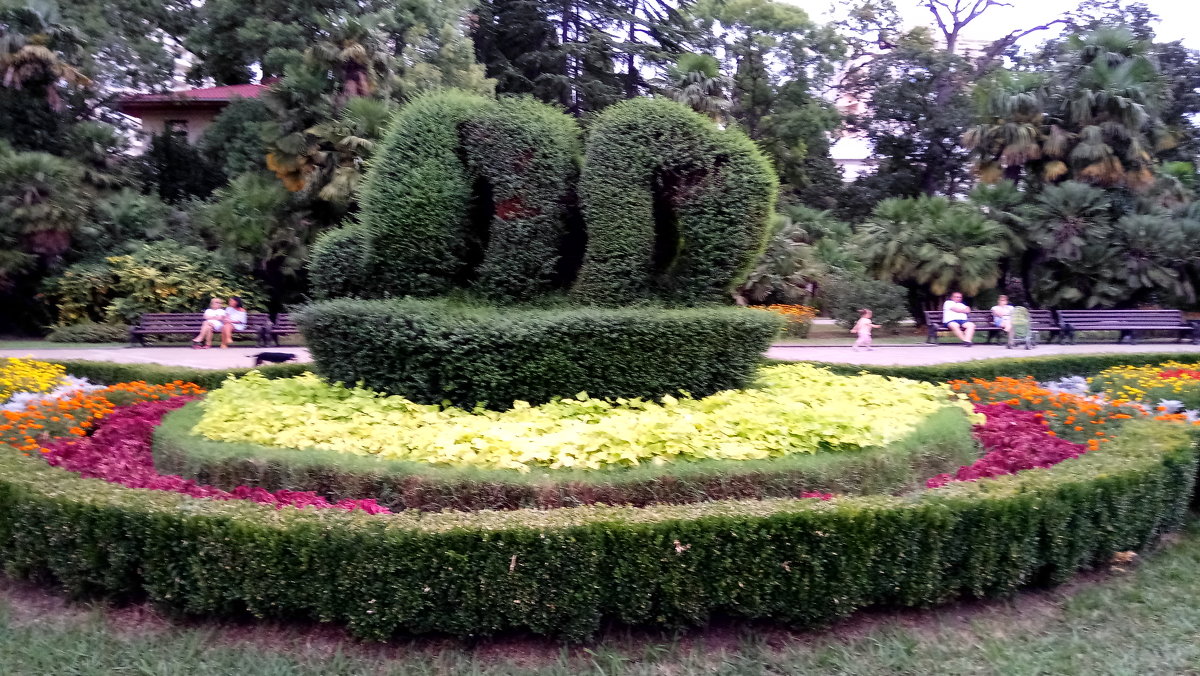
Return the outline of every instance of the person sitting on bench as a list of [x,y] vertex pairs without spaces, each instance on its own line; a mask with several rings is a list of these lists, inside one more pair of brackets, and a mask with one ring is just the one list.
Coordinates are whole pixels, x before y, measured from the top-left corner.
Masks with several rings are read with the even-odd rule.
[[973,338],[976,326],[969,318],[970,307],[962,303],[963,297],[960,292],[954,292],[944,303],[942,309],[943,313],[942,322],[964,345],[969,347],[973,345]]
[[1009,300],[1007,295],[998,295],[997,304],[991,308],[994,326],[998,327],[1007,334],[1012,332],[1012,316],[1015,307],[1009,304]]

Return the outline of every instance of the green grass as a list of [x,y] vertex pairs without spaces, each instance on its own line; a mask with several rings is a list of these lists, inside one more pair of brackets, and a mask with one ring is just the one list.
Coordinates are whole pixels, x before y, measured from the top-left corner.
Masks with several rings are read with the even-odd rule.
[[125,343],[57,343],[34,339],[18,339],[16,340],[0,340],[0,349],[88,349],[119,348],[124,347]]
[[489,676],[517,674],[564,675],[753,674],[1195,674],[1200,664],[1200,524],[1194,522],[1176,543],[1154,554],[1128,572],[1114,572],[1058,590],[1022,594],[1009,601],[955,606],[937,610],[874,615],[823,632],[789,633],[779,628],[745,625],[680,636],[611,635],[596,644],[566,648],[547,642],[519,639],[470,645],[438,639],[400,641],[386,647],[344,641],[333,631],[249,624],[179,624],[143,608],[87,608],[54,598],[26,585],[0,584],[0,671],[8,675],[207,675],[474,674]]

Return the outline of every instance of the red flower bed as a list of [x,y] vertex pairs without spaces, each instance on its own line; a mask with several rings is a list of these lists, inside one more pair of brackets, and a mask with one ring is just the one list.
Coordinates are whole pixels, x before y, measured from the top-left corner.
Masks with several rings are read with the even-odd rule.
[[1200,380],[1200,370],[1181,368],[1163,370],[1158,374],[1159,378],[1166,379],[1187,379]]
[[1042,412],[1014,409],[1009,404],[975,404],[975,410],[988,418],[984,424],[975,426],[974,434],[987,452],[973,464],[961,467],[954,475],[942,474],[927,480],[927,487],[936,488],[952,481],[971,481],[983,478],[1012,474],[1023,470],[1049,467],[1087,452],[1090,445],[1078,444],[1054,435]]
[[154,469],[152,451],[152,434],[164,415],[190,401],[193,397],[175,397],[167,400],[149,401],[118,409],[97,427],[93,435],[80,439],[62,439],[51,442],[45,447],[45,457],[49,463],[88,478],[97,478],[129,487],[178,492],[189,496],[224,500],[235,499],[249,500],[277,506],[355,509],[374,514],[390,511],[371,499],[343,500],[333,504],[312,492],[281,491],[269,492],[264,489],[240,486],[231,492],[199,484],[176,475],[161,475]]

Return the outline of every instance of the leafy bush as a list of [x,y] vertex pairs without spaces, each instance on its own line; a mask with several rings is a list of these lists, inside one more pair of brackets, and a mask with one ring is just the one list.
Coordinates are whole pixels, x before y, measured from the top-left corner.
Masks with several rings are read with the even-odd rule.
[[[549,291],[555,281],[578,164],[580,130],[574,120],[558,109],[531,99],[490,100],[455,90],[424,96],[401,108],[377,152],[364,183],[360,224],[349,224],[335,242],[363,244],[367,268],[362,268],[363,255],[348,258],[328,243],[318,248],[311,263],[318,297],[358,296],[369,297],[441,295],[455,288],[470,286],[483,296],[502,301],[525,300]],[[366,283],[348,283],[359,275]]]
[[172,384],[177,382],[194,384],[206,389],[215,389],[230,377],[242,376],[254,370],[269,378],[292,377],[310,371],[310,364],[281,364],[248,368],[221,370],[170,366],[155,364],[122,363],[101,361],[71,360],[48,360],[65,368],[67,374],[81,378],[85,378],[94,383],[109,385],[139,381],[152,385]]
[[727,302],[734,286],[742,281],[765,245],[778,187],[775,171],[753,142],[734,129],[720,131],[710,120],[670,100],[638,98],[611,106],[600,113],[590,127],[580,185],[580,195],[588,231],[586,260],[572,293],[591,303],[615,305],[649,297],[684,303]]
[[686,391],[699,398],[724,389],[738,388],[747,383],[780,323],[772,314],[735,308],[706,308],[667,310],[658,308],[600,309],[553,309],[466,307],[444,301],[405,300],[387,301],[324,301],[293,314],[317,363],[317,371],[333,381],[364,384],[367,388],[402,395],[421,404],[438,404],[445,400],[468,409],[481,402],[505,409],[518,399],[535,404],[584,391],[596,398],[653,397]]
[[369,269],[370,249],[367,232],[356,223],[352,222],[342,227],[322,233],[312,245],[308,272],[314,297],[319,300],[368,296],[372,285],[366,280]]
[[607,507],[491,512],[402,513],[380,517],[340,510],[282,509],[246,501],[204,501],[170,492],[138,490],[79,477],[15,453],[0,453],[0,565],[13,577],[50,577],[67,594],[146,599],[166,609],[191,614],[237,615],[345,623],[356,636],[383,640],[399,631],[474,636],[517,630],[574,639],[586,639],[606,623],[679,627],[704,623],[712,616],[769,619],[797,626],[820,625],[870,606],[922,607],[955,598],[1002,596],[1030,583],[1059,583],[1121,551],[1143,549],[1183,523],[1198,467],[1192,440],[1182,426],[1131,422],[1114,444],[1046,469],[951,485],[912,496],[707,503],[636,508]]
[[861,277],[853,277],[838,275],[829,279],[819,292],[823,310],[841,326],[848,329],[860,318],[860,309],[869,308],[873,313],[873,321],[880,324],[890,331],[895,331],[901,321],[910,318],[907,303],[906,290],[902,287],[888,282]]
[[48,294],[55,299],[60,324],[71,324],[89,320],[132,324],[144,312],[201,312],[213,297],[241,296],[249,308],[257,306],[257,289],[251,280],[238,278],[216,255],[198,248],[165,242],[147,243],[130,255],[108,257],[103,264],[79,264],[70,267],[49,285]]
[[105,324],[88,321],[76,324],[54,327],[46,337],[48,342],[71,343],[118,343],[126,341],[129,336],[129,327],[121,324]]
[[206,412],[195,431],[210,439],[296,448],[315,448],[436,464],[527,470],[540,467],[594,469],[719,459],[744,460],[883,447],[908,435],[930,415],[943,408],[963,404],[947,387],[875,376],[836,376],[807,364],[764,368],[749,389],[718,392],[702,399],[664,397],[661,402],[633,400],[606,401],[579,395],[532,407],[521,402],[505,412],[473,412],[452,407],[420,406],[403,397],[329,384],[310,374],[291,379],[268,380],[253,373],[211,392],[203,404]]

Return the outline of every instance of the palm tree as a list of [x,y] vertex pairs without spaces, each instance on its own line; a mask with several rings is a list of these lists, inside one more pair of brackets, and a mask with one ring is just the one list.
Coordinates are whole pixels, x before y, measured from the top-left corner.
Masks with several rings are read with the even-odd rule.
[[73,237],[82,225],[87,212],[87,199],[81,188],[82,168],[74,162],[43,153],[15,153],[0,149],[0,252],[0,281],[4,282],[40,260],[49,265],[56,265],[69,248]]
[[1040,249],[1040,257],[1060,261],[1076,261],[1081,258],[1086,244],[1105,240],[1111,232],[1110,210],[1112,205],[1104,190],[1084,183],[1069,181],[1062,184],[1047,186],[1021,213],[1027,229],[1029,241]]
[[1187,246],[1183,237],[1184,231],[1177,219],[1162,215],[1127,215],[1118,220],[1113,231],[1112,245],[1117,263],[1118,274],[1129,290],[1128,298],[1130,302],[1149,300],[1160,293],[1193,301],[1195,296],[1193,287],[1184,272],[1187,261],[1184,256]]
[[1015,73],[1002,70],[974,90],[979,123],[962,134],[962,144],[969,152],[981,181],[991,183],[1006,179],[1015,183],[1025,174],[1032,172],[1047,181],[1053,181],[1068,171],[1061,159],[1070,134],[1047,119],[1046,110],[1049,95],[1047,75],[1039,73]]
[[722,74],[717,59],[707,54],[685,53],[679,56],[675,65],[670,68],[664,89],[671,98],[720,123],[725,121],[731,106],[727,93],[731,85],[729,78]]
[[879,203],[874,210],[870,219],[859,226],[851,245],[858,249],[868,269],[879,279],[891,282],[902,282],[911,278],[919,261],[916,251],[920,244],[919,234],[924,214],[923,201],[931,198],[890,198]]
[[1006,230],[1000,224],[990,220],[974,209],[937,201],[930,210],[919,234],[921,242],[914,252],[918,261],[914,270],[914,281],[926,286],[933,295],[940,297],[952,291],[960,291],[971,297],[983,290],[995,287],[1000,277],[1000,261],[1005,251]]
[[1158,70],[1146,55],[1148,45],[1135,39],[1126,28],[1099,30],[1085,36],[1072,38],[1068,47],[1078,55],[1072,85],[1065,95],[1061,115],[1072,128],[1077,130],[1077,140],[1067,158],[1075,176],[1103,186],[1121,185],[1146,186],[1153,180],[1152,166],[1157,152],[1173,146],[1173,140],[1158,117],[1156,109],[1161,87]]
[[24,4],[0,8],[0,86],[19,90],[28,89],[41,89],[46,102],[57,111],[64,106],[58,92],[59,85],[84,86],[91,82],[69,61],[78,54],[84,38],[76,31],[62,24],[57,4],[50,0],[24,0]]
[[363,175],[365,162],[382,136],[395,110],[389,100],[359,97],[348,101],[338,118],[315,126],[307,130],[311,145],[308,154],[314,170],[308,174],[306,188],[314,191],[321,200],[343,207],[350,202]]
[[394,58],[388,46],[388,35],[385,27],[395,23],[392,12],[385,10],[380,12],[361,14],[328,14],[317,18],[318,38],[305,53],[305,59],[311,64],[334,73],[336,88],[334,96],[334,110],[339,111],[353,98],[377,95],[386,98],[391,94]]

